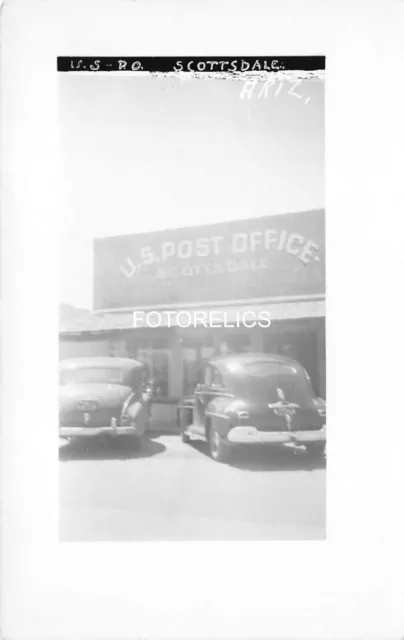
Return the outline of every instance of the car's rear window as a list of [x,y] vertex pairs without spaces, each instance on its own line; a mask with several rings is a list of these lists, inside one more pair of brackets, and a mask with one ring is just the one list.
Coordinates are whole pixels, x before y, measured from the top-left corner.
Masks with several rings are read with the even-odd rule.
[[287,365],[283,363],[260,361],[256,362],[246,363],[244,367],[245,372],[248,376],[252,376],[258,378],[265,378],[269,376],[278,375],[283,375],[287,374],[292,375],[296,375],[298,372],[296,368],[291,365]]
[[239,393],[264,397],[269,401],[276,401],[280,398],[278,388],[283,392],[288,400],[293,400],[301,404],[308,395],[312,396],[313,394],[310,381],[306,373],[301,369],[296,367],[292,364],[288,364],[279,362],[269,362],[265,360],[243,363],[239,370],[234,373],[230,386],[234,386]]
[[104,368],[96,367],[94,368],[65,369],[60,372],[60,384],[71,384],[92,383],[127,384],[128,372],[122,371],[116,368]]

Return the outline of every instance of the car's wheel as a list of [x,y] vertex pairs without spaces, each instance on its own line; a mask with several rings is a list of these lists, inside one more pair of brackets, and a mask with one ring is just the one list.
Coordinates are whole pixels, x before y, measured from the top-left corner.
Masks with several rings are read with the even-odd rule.
[[314,442],[312,443],[306,443],[306,450],[311,459],[318,460],[324,459],[325,456],[326,444],[325,442]]
[[149,416],[147,408],[143,408],[137,413],[135,421],[131,423],[131,427],[136,427],[137,434],[131,434],[131,437],[137,437],[139,438],[145,435],[149,430]]
[[191,440],[189,436],[183,431],[181,431],[181,439],[183,443],[188,444],[192,441]]
[[230,455],[230,446],[225,442],[223,440],[216,428],[214,423],[209,426],[208,431],[208,441],[210,454],[213,460],[223,463],[229,461]]
[[180,410],[179,413],[178,419],[180,430],[181,438],[183,443],[189,444],[191,440],[189,436],[186,434],[186,430],[189,425],[189,418],[190,418],[188,410]]

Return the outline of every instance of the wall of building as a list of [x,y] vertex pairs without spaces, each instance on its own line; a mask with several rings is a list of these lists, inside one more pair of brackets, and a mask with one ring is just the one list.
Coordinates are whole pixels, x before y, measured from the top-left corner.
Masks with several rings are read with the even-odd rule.
[[84,338],[71,339],[64,338],[62,337],[59,342],[59,356],[60,360],[79,357],[93,357],[106,356],[110,355],[110,343],[109,339],[102,338],[98,339],[94,339],[89,336],[85,336]]

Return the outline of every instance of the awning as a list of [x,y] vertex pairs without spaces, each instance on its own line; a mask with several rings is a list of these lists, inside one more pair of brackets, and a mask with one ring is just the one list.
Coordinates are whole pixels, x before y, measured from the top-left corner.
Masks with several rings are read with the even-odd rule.
[[264,309],[268,312],[272,320],[278,320],[325,317],[325,299],[318,300],[308,300],[292,301],[278,302],[260,306],[259,308]]
[[210,326],[231,326],[236,323],[240,326],[243,317],[250,323],[254,318],[262,317],[262,312],[266,312],[266,316],[270,321],[325,317],[325,298],[319,296],[313,299],[280,299],[258,304],[217,305],[213,306],[183,307],[164,309],[136,310],[136,326],[134,319],[134,311],[126,311],[99,314],[95,313],[90,314],[86,321],[62,323],[61,333],[91,333],[136,328],[155,328],[205,326],[202,319]]
[[158,309],[136,310],[136,328],[179,327],[206,326],[205,322],[211,327],[228,326],[235,324],[241,325],[244,317],[247,326],[254,320],[264,316],[272,321],[296,319],[325,317],[325,299],[321,298],[314,299],[292,300],[278,300],[261,304],[253,304],[223,305],[200,307],[186,307],[171,309]]

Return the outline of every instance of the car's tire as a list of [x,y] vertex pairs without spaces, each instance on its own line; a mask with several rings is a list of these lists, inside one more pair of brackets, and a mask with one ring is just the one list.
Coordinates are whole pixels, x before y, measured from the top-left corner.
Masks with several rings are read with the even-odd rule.
[[316,460],[322,460],[325,458],[326,446],[326,442],[315,442],[311,443],[306,443],[306,449],[307,453],[311,459]]
[[135,423],[138,430],[139,435],[142,436],[146,434],[149,430],[149,418],[148,407],[143,407],[137,415]]
[[190,437],[185,433],[186,429],[189,425],[188,418],[189,418],[189,414],[188,410],[180,410],[179,413],[178,420],[182,442],[188,445],[191,441]]
[[222,438],[216,428],[214,422],[207,428],[207,437],[210,455],[215,462],[225,463],[230,460],[230,455],[231,451],[230,447]]
[[181,439],[183,443],[188,444],[192,441],[191,440],[189,436],[182,430],[181,431]]

